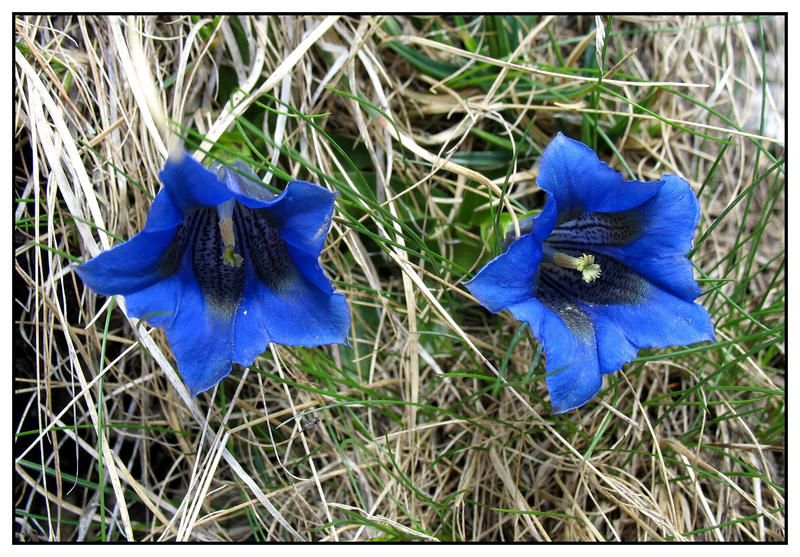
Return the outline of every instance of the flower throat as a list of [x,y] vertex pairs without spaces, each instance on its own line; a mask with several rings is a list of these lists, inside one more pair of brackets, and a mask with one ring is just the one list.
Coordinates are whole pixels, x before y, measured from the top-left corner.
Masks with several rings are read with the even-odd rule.
[[595,263],[595,256],[583,253],[580,257],[574,257],[562,252],[558,252],[545,244],[543,247],[543,257],[545,262],[552,263],[563,268],[578,270],[581,274],[584,282],[590,283],[600,278],[601,274],[601,269],[599,264]]

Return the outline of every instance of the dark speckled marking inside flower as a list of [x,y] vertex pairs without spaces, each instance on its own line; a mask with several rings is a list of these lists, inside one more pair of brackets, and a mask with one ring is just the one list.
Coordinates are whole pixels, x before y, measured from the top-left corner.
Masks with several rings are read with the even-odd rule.
[[[594,253],[595,260],[603,271],[599,279],[589,283],[585,282],[579,272],[548,263],[541,263],[539,278],[541,282],[564,296],[590,304],[611,305],[634,305],[645,299],[649,286],[648,282],[632,269],[623,263],[611,257],[598,253]],[[580,251],[570,250],[569,254],[576,257],[581,255]]]
[[[216,208],[202,208],[187,213],[177,229],[174,237],[161,259],[161,272],[164,277],[170,276],[177,271],[188,248],[191,258],[191,267],[207,304],[218,314],[230,317],[235,313],[242,296],[246,269],[244,265],[238,267],[226,264],[222,256],[226,248],[219,229],[219,218]],[[277,228],[271,226],[266,216],[256,209],[250,209],[237,203],[233,209],[234,232],[236,243],[234,250],[250,262],[259,280],[274,291],[281,292],[290,287],[297,272],[286,245]]]
[[558,251],[566,251],[571,247],[575,249],[585,249],[590,246],[614,246],[627,244],[635,240],[641,233],[641,219],[632,211],[615,213],[605,213],[599,212],[584,214],[573,220],[564,223],[556,227],[548,238],[546,242]]
[[237,244],[246,242],[247,250],[258,279],[275,292],[284,292],[292,285],[297,275],[297,270],[292,260],[285,242],[281,236],[279,230],[269,222],[268,218],[262,210],[248,208],[242,205],[237,205],[234,212],[234,218],[239,228],[245,230],[244,239],[237,235]]
[[243,290],[245,271],[243,266],[236,267],[225,263],[222,256],[225,250],[223,239],[219,231],[217,210],[213,208],[199,210],[192,245],[192,268],[206,302],[219,314],[232,315],[236,310]]
[[192,236],[194,227],[198,218],[199,211],[194,210],[186,214],[179,225],[171,242],[161,257],[161,273],[163,277],[167,277],[175,273],[178,269],[185,250]]
[[538,287],[536,296],[542,303],[546,307],[555,312],[572,332],[577,336],[586,339],[593,337],[593,324],[591,318],[559,290],[557,284],[555,285],[543,275]]
[[536,297],[546,306],[557,313],[574,334],[585,337],[594,333],[591,318],[578,307],[580,303],[594,305],[635,305],[645,299],[650,286],[640,275],[624,263],[594,250],[594,246],[624,245],[636,239],[641,233],[641,220],[632,212],[617,213],[588,213],[556,227],[544,244],[553,250],[577,258],[584,254],[591,254],[601,270],[599,278],[588,283],[576,269],[562,267],[551,262],[544,261],[540,264]]

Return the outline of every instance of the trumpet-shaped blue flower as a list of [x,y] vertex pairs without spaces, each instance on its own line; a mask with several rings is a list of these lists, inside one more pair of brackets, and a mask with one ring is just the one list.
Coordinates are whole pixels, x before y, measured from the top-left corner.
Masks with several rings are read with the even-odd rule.
[[692,302],[701,292],[693,276],[692,266],[685,254],[690,251],[699,216],[699,203],[686,180],[669,174],[654,182],[626,181],[583,144],[558,134],[544,151],[537,180],[539,187],[549,194],[541,213],[520,223],[526,233],[510,245],[506,251],[488,263],[466,285],[478,301],[493,313],[509,309],[517,319],[527,322],[534,336],[542,343],[546,357],[546,382],[556,414],[582,406],[599,392],[603,374],[612,373],[636,357],[640,348],[690,344],[714,339],[714,329],[706,309]]
[[315,184],[294,180],[277,197],[253,180],[251,171],[238,160],[232,168],[216,165],[209,170],[183,151],[171,155],[159,176],[164,186],[154,199],[143,231],[75,269],[86,285],[101,295],[125,295],[129,316],[146,319],[154,326],[163,328],[184,379],[193,395],[211,388],[231,372],[233,361],[248,366],[272,342],[287,345],[313,346],[336,343],[347,344],[350,316],[345,296],[335,292],[318,261],[331,221],[335,194]]

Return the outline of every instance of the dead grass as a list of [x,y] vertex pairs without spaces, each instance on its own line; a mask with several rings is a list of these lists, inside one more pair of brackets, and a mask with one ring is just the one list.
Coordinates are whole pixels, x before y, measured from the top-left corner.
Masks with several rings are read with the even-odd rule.
[[[465,45],[504,36],[479,31],[481,19],[393,17],[396,33],[383,17],[221,17],[30,17],[15,19],[14,158],[14,504],[16,541],[163,540],[228,541],[286,540],[635,541],[782,541],[784,537],[783,334],[785,200],[783,192],[784,18],[694,17],[615,17],[607,33],[604,82],[622,96],[591,90],[598,77],[581,71],[595,55],[594,19],[574,16],[548,17],[520,24],[506,59]],[[512,222],[542,200],[534,182],[539,154],[558,128],[580,134],[588,116],[614,138],[609,163],[643,180],[678,171],[699,190],[703,216],[694,263],[708,276],[706,304],[716,321],[719,347],[672,357],[652,350],[606,382],[611,387],[579,411],[552,417],[535,342],[524,340],[508,349],[519,323],[483,312],[460,284],[494,253],[484,234],[490,207],[503,210]],[[352,351],[331,347],[315,350],[271,346],[250,371],[239,368],[213,392],[191,399],[178,374],[162,332],[125,317],[124,300],[99,298],[85,288],[69,267],[136,233],[143,226],[166,154],[187,128],[205,138],[197,157],[214,144],[241,145],[241,135],[262,139],[249,156],[298,178],[336,177],[325,185],[344,191],[322,261],[353,309]],[[264,103],[274,112],[251,130],[242,123]],[[262,170],[258,174],[279,187],[283,182]],[[220,102],[219,89],[231,92],[230,102]],[[531,94],[530,80],[546,85]],[[425,57],[414,64],[408,49]],[[453,72],[436,78],[435,67]]]

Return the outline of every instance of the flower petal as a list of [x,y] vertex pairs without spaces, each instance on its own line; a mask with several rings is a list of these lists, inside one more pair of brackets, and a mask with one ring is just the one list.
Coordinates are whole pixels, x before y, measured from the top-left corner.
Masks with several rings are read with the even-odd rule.
[[258,292],[260,288],[266,288],[258,279],[252,266],[245,263],[245,285],[241,301],[235,317],[232,359],[243,366],[250,366],[259,355],[265,351],[268,345],[272,340],[266,326],[265,313],[283,312],[283,309],[275,306],[265,307]]
[[512,306],[509,309],[516,318],[529,324],[532,333],[542,344],[546,357],[546,381],[554,412],[561,413],[581,406],[595,396],[602,386],[602,382],[592,322],[587,314],[557,294],[545,288],[540,287],[538,297]]
[[162,189],[155,197],[144,229],[129,240],[101,253],[84,264],[74,267],[77,273],[88,287],[97,293],[104,295],[128,294],[147,287],[162,279],[164,275],[162,255],[170,244],[181,221],[182,214],[172,202],[166,190]]
[[581,304],[581,307],[594,321],[601,373],[612,373],[636,357],[640,348],[664,348],[677,345],[689,345],[704,341],[715,341],[713,325],[707,312],[702,306],[682,299],[671,294],[654,285],[650,285],[638,303],[631,305],[603,305]]
[[541,212],[535,218],[533,222],[533,234],[542,242],[549,238],[556,225],[558,217],[558,211],[554,196],[549,196],[545,202]]
[[319,289],[308,279],[296,270],[281,288],[271,288],[258,279],[252,269],[248,267],[243,298],[237,316],[234,360],[244,362],[251,360],[257,345],[265,339],[284,345],[316,346],[330,344],[349,344],[347,339],[350,325],[350,313],[345,297],[338,293],[329,294]]
[[215,172],[210,171],[184,151],[174,151],[169,157],[164,167],[159,173],[159,177],[176,205],[183,213],[203,207],[214,207],[223,203],[234,196],[227,184],[218,178]]
[[182,288],[179,276],[174,275],[133,293],[125,295],[128,317],[146,320],[151,326],[165,329],[170,327],[176,316],[179,302],[182,296]]
[[541,244],[533,234],[525,234],[511,244],[506,251],[489,262],[477,273],[475,277],[465,283],[473,296],[485,307],[491,311],[497,313],[515,304],[521,303],[534,297],[536,291],[535,278],[538,266],[542,256]]
[[337,195],[318,185],[308,182],[296,180],[292,180],[281,194],[270,203],[264,207],[263,211],[273,225],[279,229],[284,240],[295,247],[317,258],[321,252],[326,237],[331,225],[334,205],[334,200]]
[[647,279],[687,301],[694,300],[701,292],[693,276],[692,263],[684,256],[692,249],[692,239],[700,217],[699,203],[688,182],[675,175],[665,175],[663,179],[664,185],[657,195],[639,207],[617,214],[637,223],[639,233],[629,241],[616,245],[608,245],[601,248],[604,253],[624,261]]
[[209,169],[216,173],[218,177],[226,183],[230,191],[236,195],[238,201],[247,207],[256,208],[263,207],[265,203],[269,203],[275,199],[276,195],[263,185],[251,169],[242,161],[236,160],[228,166],[224,166],[219,163],[213,164]]
[[193,396],[213,387],[229,374],[232,368],[233,336],[233,320],[225,318],[212,311],[207,311],[200,288],[185,279],[182,298],[176,317],[171,326],[165,330],[170,346],[177,361],[178,368]]
[[296,248],[287,242],[287,249],[292,260],[299,272],[315,285],[318,289],[327,294],[332,294],[334,289],[330,281],[324,272],[318,258]]
[[[272,289],[260,278],[254,266],[258,264],[258,257],[251,257],[246,265],[245,286],[242,301],[237,312],[233,360],[245,366],[252,364],[256,357],[264,351],[268,343],[274,341],[280,344],[313,346],[336,343],[346,344],[350,320],[348,307],[343,295],[334,293],[333,287],[316,259],[286,244],[290,260],[288,264],[294,263],[294,269],[284,269],[281,274],[292,274],[293,287],[285,277],[271,279]],[[295,299],[295,307],[287,307],[284,302],[286,298]],[[304,292],[292,291],[298,282],[302,283]],[[304,304],[308,307],[295,314],[296,309]],[[310,320],[316,315],[316,324]],[[303,313],[309,314],[304,319]],[[317,333],[311,332],[316,327]]]
[[173,201],[166,189],[162,188],[156,195],[151,205],[143,232],[146,231],[152,232],[164,230],[173,230],[179,225],[183,218],[183,214]]
[[559,133],[550,143],[543,153],[537,181],[538,185],[555,199],[558,212],[558,224],[571,220],[584,213],[599,211],[619,211],[638,206],[655,195],[661,187],[662,182],[625,181],[620,173],[611,168],[604,162],[600,161],[595,152],[582,143],[571,139]]
[[182,264],[180,270],[170,277],[146,289],[126,297],[129,314],[133,317],[146,317],[151,325],[164,328],[171,348],[177,362],[178,370],[194,396],[213,387],[232,370],[232,353],[234,348],[233,319],[222,315],[206,305],[203,293],[189,266]]
[[311,346],[335,343],[347,344],[350,316],[346,301],[341,294],[334,294],[332,286],[320,267],[316,255],[311,255],[288,243],[269,219],[266,209],[250,209],[239,207],[238,212],[243,233],[242,245],[246,245],[244,292],[237,316],[237,347],[239,334],[245,335],[242,352],[235,354],[244,360],[250,358],[255,346],[264,339],[281,344]]

